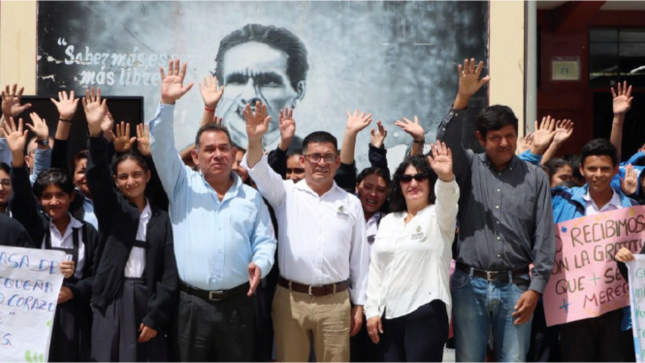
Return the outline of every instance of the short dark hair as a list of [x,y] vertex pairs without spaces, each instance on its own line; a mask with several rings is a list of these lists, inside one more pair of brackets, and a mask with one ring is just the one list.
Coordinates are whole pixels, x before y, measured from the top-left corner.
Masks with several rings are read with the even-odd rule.
[[290,84],[294,90],[298,90],[298,83],[306,79],[309,66],[307,59],[307,50],[303,42],[293,33],[287,29],[257,24],[248,24],[240,29],[236,30],[229,34],[220,41],[218,52],[215,60],[217,64],[214,73],[222,84],[225,84],[223,65],[223,59],[226,52],[230,49],[238,45],[250,42],[256,42],[265,44],[271,47],[284,52],[288,56],[286,72],[290,80]]
[[72,160],[72,173],[75,173],[77,165],[81,160],[85,160],[89,159],[89,150],[85,149],[80,151],[75,154]]
[[484,139],[489,131],[493,131],[498,130],[508,125],[513,125],[516,132],[518,131],[518,120],[511,108],[503,105],[494,105],[487,107],[480,112],[477,117],[477,132],[478,130]]
[[9,175],[10,175],[11,169],[11,167],[7,164],[3,162],[0,162],[0,169]]
[[299,156],[303,155],[303,150],[301,149],[297,149],[290,151],[287,156],[287,158],[289,158],[293,156]]
[[592,156],[609,156],[611,159],[613,167],[614,166],[618,165],[618,152],[616,147],[607,140],[598,138],[590,141],[582,148],[581,159],[580,163],[584,166],[584,163],[587,157]]
[[49,186],[55,186],[61,189],[65,193],[71,195],[74,190],[74,186],[73,181],[63,169],[57,168],[51,168],[45,170],[39,174],[33,186],[33,190],[38,199],[40,199],[45,189]]
[[375,174],[379,176],[384,179],[384,180],[388,186],[390,185],[391,181],[390,173],[388,169],[384,169],[379,167],[369,167],[364,169],[358,174],[357,179],[357,185],[361,183],[366,177],[370,175]]
[[436,198],[434,192],[434,185],[437,181],[438,177],[431,167],[426,157],[422,155],[412,155],[414,156],[409,156],[399,165],[394,174],[390,190],[390,212],[402,212],[407,211],[407,206],[400,184],[400,179],[409,165],[417,169],[417,172],[428,176],[429,188],[428,203],[433,204]]
[[334,151],[338,149],[337,139],[333,135],[328,132],[324,131],[317,131],[312,133],[305,137],[302,144],[303,152],[307,152],[310,143],[329,143],[333,144]]
[[119,164],[127,160],[131,160],[137,163],[138,166],[142,168],[144,172],[148,172],[149,168],[147,163],[144,157],[133,149],[127,153],[119,154],[113,158],[111,166],[113,176],[116,176],[117,174]]
[[213,123],[210,123],[203,126],[198,130],[195,140],[195,149],[199,151],[200,139],[201,135],[205,132],[223,132],[227,137],[230,145],[233,146],[228,128],[222,125],[217,124]]
[[584,178],[581,173],[580,170],[580,166],[581,156],[577,154],[567,154],[563,156],[563,159],[568,162],[571,166],[573,170],[573,177],[579,180],[584,182]]
[[564,159],[562,158],[555,158],[548,161],[543,165],[546,169],[547,173],[550,179],[559,169],[560,169],[566,166],[572,167],[570,163]]

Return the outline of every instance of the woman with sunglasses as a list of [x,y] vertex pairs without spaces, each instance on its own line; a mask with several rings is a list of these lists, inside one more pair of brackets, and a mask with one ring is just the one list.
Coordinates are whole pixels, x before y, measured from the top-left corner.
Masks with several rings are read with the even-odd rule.
[[[85,221],[74,218],[69,211],[70,204],[74,197],[74,186],[71,178],[61,169],[47,169],[40,173],[32,188],[29,174],[24,161],[24,150],[27,139],[27,131],[23,131],[23,122],[20,118],[18,126],[11,119],[4,126],[3,132],[12,153],[12,162],[11,179],[14,195],[11,205],[13,217],[23,225],[37,248],[56,250],[61,250],[72,257],[71,261],[61,262],[61,270],[65,277],[59,295],[53,324],[49,355],[49,361],[54,362],[89,361],[91,321],[90,298],[92,289],[94,252],[98,242],[98,234],[94,227]],[[38,212],[37,202],[41,205],[43,213]],[[32,118],[39,117],[32,113]]]
[[86,178],[96,207],[96,214],[99,224],[100,242],[97,254],[92,300],[93,312],[91,359],[98,362],[131,361],[169,361],[168,342],[164,333],[169,330],[179,302],[179,280],[174,253],[172,227],[168,214],[149,202],[145,195],[151,179],[151,172],[142,154],[149,154],[149,138],[147,130],[139,124],[138,133],[138,153],[132,152],[118,155],[113,162],[111,171],[108,161],[108,142],[102,135],[101,122],[107,111],[104,101],[92,91],[82,100],[89,129],[88,149],[90,153]]
[[394,174],[390,199],[391,213],[382,219],[372,248],[368,279],[367,300],[365,305],[368,333],[373,342],[382,344],[385,361],[442,361],[444,343],[448,340],[451,299],[449,287],[449,271],[452,254],[451,248],[454,237],[458,209],[459,191],[452,169],[452,154],[445,144],[438,142],[432,148],[431,156],[425,157],[418,155],[407,157]]

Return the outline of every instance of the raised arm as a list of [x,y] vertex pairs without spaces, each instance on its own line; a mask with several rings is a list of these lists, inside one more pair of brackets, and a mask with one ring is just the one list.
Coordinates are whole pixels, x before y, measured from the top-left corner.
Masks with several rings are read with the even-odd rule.
[[[2,113],[2,119],[7,122],[11,118],[16,117],[32,106],[30,103],[25,104],[21,106],[21,98],[24,91],[24,87],[20,87],[18,90],[18,84],[14,84],[12,89],[10,85],[6,85],[5,90],[2,91],[2,103],[1,107]],[[2,120],[0,120],[0,126],[2,126]]]
[[218,87],[218,82],[217,77],[211,76],[209,75],[203,79],[203,82],[199,84],[199,89],[205,106],[200,128],[216,120],[215,111],[224,91],[224,86]]
[[437,140],[443,141],[452,152],[454,166],[453,171],[457,178],[459,184],[469,179],[470,167],[470,160],[472,157],[472,152],[467,151],[462,144],[462,136],[463,118],[465,118],[466,108],[471,97],[485,84],[490,80],[490,76],[486,76],[480,79],[484,64],[480,61],[476,68],[474,57],[470,61],[464,60],[463,66],[458,64],[459,89],[452,108],[442,121],[439,126],[437,133]]
[[287,167],[287,152],[293,140],[296,129],[296,123],[293,117],[293,109],[287,107],[283,110],[280,110],[279,121],[279,127],[281,138],[280,142],[277,148],[268,153],[268,162],[272,169],[284,179],[286,179]]
[[56,105],[59,115],[59,119],[55,134],[55,139],[52,152],[52,167],[68,170],[69,166],[67,162],[67,155],[68,141],[72,123],[72,120],[78,107],[79,99],[75,98],[74,91],[71,91],[69,95],[64,91],[58,92],[58,100],[53,98],[49,99]]
[[377,120],[377,128],[371,130],[370,135],[371,135],[368,153],[368,158],[372,167],[376,167],[388,170],[387,155],[387,151],[384,146],[384,141],[387,135],[387,131],[384,127],[381,120]]
[[180,67],[179,60],[171,60],[168,69],[167,76],[162,67],[160,70],[162,80],[161,91],[161,102],[153,119],[150,123],[150,131],[151,141],[150,150],[163,186],[168,196],[171,200],[177,193],[177,187],[186,181],[188,170],[183,164],[181,160],[174,142],[174,137],[173,116],[175,102],[188,92],[192,88],[193,83],[183,86],[187,66],[185,63]]
[[161,210],[168,211],[169,202],[168,197],[164,190],[156,167],[151,155],[150,146],[150,134],[148,125],[138,124],[137,127],[137,150],[145,159],[151,173],[151,177],[146,188],[146,192],[150,197],[150,198]]
[[431,153],[427,157],[431,167],[437,175],[438,179],[434,187],[436,196],[436,202],[435,211],[437,220],[439,227],[446,239],[452,244],[454,237],[458,210],[459,192],[459,188],[455,181],[453,170],[452,154],[450,149],[446,147],[445,143],[439,141],[431,146]]
[[340,158],[342,163],[347,164],[353,164],[355,159],[355,147],[357,134],[368,126],[372,121],[372,114],[366,114],[366,112],[360,112],[357,109],[353,114],[348,111],[347,114],[348,118],[341,148]]
[[618,160],[621,160],[621,154],[623,127],[625,115],[631,107],[631,104],[633,97],[631,97],[632,86],[627,85],[625,80],[622,85],[618,83],[616,92],[613,87],[611,88],[613,99],[613,111],[614,115],[612,124],[612,128],[610,138],[610,142],[618,149]]
[[411,136],[413,140],[413,144],[409,155],[415,155],[423,153],[423,146],[425,142],[425,134],[422,126],[419,124],[418,117],[414,115],[414,122],[406,118],[403,118],[403,121],[399,120],[395,121],[395,125],[402,128],[404,132],[405,132]]
[[553,139],[548,148],[544,154],[542,158],[541,164],[543,165],[554,157],[558,150],[565,141],[571,136],[573,132],[573,128],[574,124],[571,120],[566,119],[556,121],[555,128],[555,133]]
[[[33,124],[25,124],[35,135],[37,142],[37,148],[34,153],[33,168],[32,172],[30,176],[30,181],[33,186],[38,176],[42,171],[51,167],[51,150],[49,146],[49,131],[46,120],[42,119],[34,112],[29,114]],[[46,141],[46,145],[42,143]]]

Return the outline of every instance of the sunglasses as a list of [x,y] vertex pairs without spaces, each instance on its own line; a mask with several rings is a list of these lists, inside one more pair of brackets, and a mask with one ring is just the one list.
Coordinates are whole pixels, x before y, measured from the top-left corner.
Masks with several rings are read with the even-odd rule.
[[399,181],[402,183],[410,183],[413,179],[418,182],[421,182],[428,179],[428,176],[424,174],[420,173],[419,173],[415,175],[410,175],[404,174],[399,177]]

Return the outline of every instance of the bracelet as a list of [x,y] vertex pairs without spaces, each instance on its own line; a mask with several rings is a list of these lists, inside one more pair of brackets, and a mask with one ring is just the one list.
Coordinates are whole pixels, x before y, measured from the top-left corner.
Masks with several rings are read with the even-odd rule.
[[214,113],[215,111],[215,110],[210,108],[206,106],[205,107],[205,111],[210,113]]
[[71,120],[69,119],[59,118],[59,121],[67,122],[71,124]]
[[414,139],[414,143],[419,144],[425,144],[425,139],[423,139],[419,141],[415,140]]

